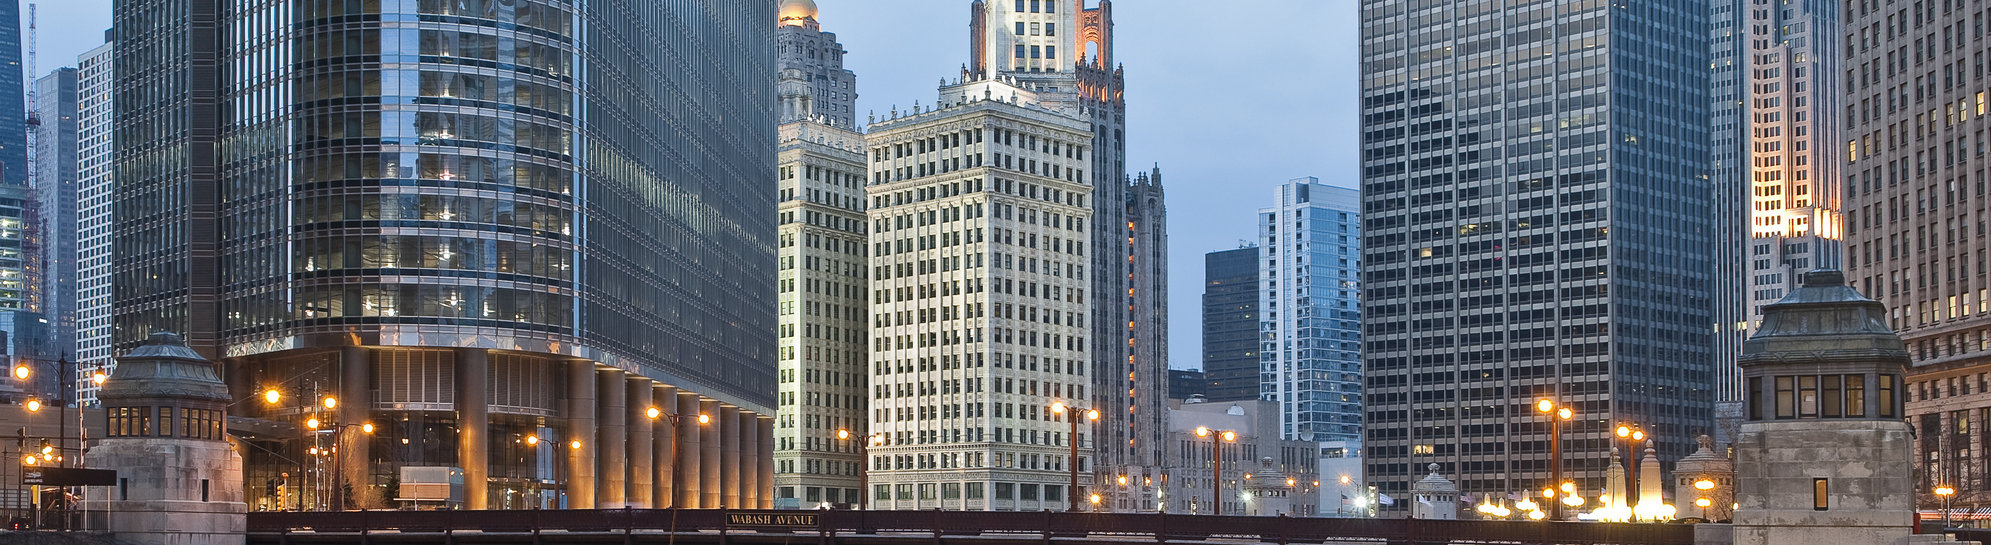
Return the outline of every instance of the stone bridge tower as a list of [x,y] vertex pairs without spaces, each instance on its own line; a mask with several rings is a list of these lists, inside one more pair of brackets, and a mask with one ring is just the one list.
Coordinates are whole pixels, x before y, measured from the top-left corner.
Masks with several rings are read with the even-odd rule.
[[153,333],[147,341],[118,359],[115,371],[98,393],[107,419],[106,438],[97,442],[84,457],[86,467],[115,470],[118,484],[85,504],[93,516],[103,516],[91,526],[110,530],[120,542],[135,545],[238,545],[244,543],[246,526],[242,458],[228,442],[225,427],[229,394],[213,363],[199,356],[175,333]]
[[1886,307],[1848,287],[1841,271],[1825,270],[1806,273],[1801,286],[1779,302],[1765,307],[1761,329],[1745,343],[1740,362],[1744,375],[1746,419],[1736,443],[1736,510],[1733,520],[1734,545],[1811,545],[1822,543],[1901,544],[1909,539],[1914,519],[1912,432],[1903,419],[1903,376],[1909,361],[1903,342],[1886,324]]

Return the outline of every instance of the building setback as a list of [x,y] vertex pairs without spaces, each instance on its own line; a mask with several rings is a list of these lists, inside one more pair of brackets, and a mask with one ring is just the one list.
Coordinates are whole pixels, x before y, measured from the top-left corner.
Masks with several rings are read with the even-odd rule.
[[1840,164],[1832,147],[1815,145],[1839,141],[1841,90],[1838,50],[1840,6],[1823,3],[1793,3],[1778,9],[1752,9],[1753,4],[1740,0],[1711,0],[1712,53],[1714,60],[1712,98],[1714,213],[1714,284],[1718,422],[1713,434],[1726,442],[1742,422],[1742,373],[1737,363],[1743,340],[1757,329],[1762,307],[1775,302],[1797,287],[1804,272],[1814,269],[1839,269],[1842,249]]
[[1550,425],[1529,403],[1545,397],[1573,407],[1577,418],[1562,429],[1564,475],[1584,489],[1601,489],[1610,451],[1606,435],[1618,424],[1637,424],[1656,437],[1663,458],[1684,457],[1712,420],[1711,260],[1708,104],[1708,7],[1706,2],[1566,3],[1423,2],[1365,0],[1361,3],[1363,174],[1363,355],[1367,384],[1364,446],[1368,480],[1381,493],[1400,498],[1433,462],[1468,495],[1541,489],[1550,479]]
[[[1066,508],[1072,440],[1084,450],[1076,461],[1082,485],[1093,481],[1093,444],[1112,420],[1081,420],[1076,438],[1068,422],[1089,408],[1107,414],[1118,408],[1092,406],[1093,369],[1089,368],[1095,340],[1086,322],[1094,306],[1088,277],[1110,273],[1087,267],[1095,194],[1087,173],[1093,152],[1091,127],[1074,108],[1050,109],[1017,79],[967,79],[941,88],[938,110],[911,112],[872,124],[867,138],[871,276],[871,432],[882,436],[884,444],[869,447],[871,509],[1041,510]],[[1077,410],[1052,413],[1057,402]]]
[[[1991,16],[1983,7],[1930,1],[1917,5],[1884,5],[1855,2],[1844,16],[1846,30],[1840,62],[1847,70],[1843,143],[1835,143],[1834,154],[1843,154],[1846,276],[1851,286],[1888,307],[1888,325],[1901,337],[1912,360],[1907,376],[1907,420],[1915,429],[1918,491],[1944,484],[1956,488],[1955,505],[1973,505],[1991,500],[1991,433],[1984,418],[1991,415],[1985,375],[1991,371],[1991,281],[1985,257],[1991,244],[1983,229],[1987,159],[1979,143],[1991,119],[1991,79],[1972,65],[1986,50],[1986,29],[1955,23]],[[1924,495],[1921,507],[1941,507],[1941,499]]]
[[1260,398],[1277,403],[1281,438],[1323,442],[1361,439],[1363,395],[1360,328],[1361,204],[1358,190],[1326,185],[1311,177],[1292,180],[1278,188],[1276,206],[1259,210],[1259,309]]
[[76,350],[78,403],[95,406],[98,386],[92,379],[98,372],[109,374],[115,367],[111,351],[111,288],[110,284],[112,211],[112,119],[113,47],[108,42],[78,56],[77,175],[77,207]]
[[[155,332],[183,333],[190,349],[224,367],[244,442],[247,503],[271,507],[402,507],[432,466],[461,469],[463,509],[770,506],[776,369],[775,8],[773,2],[667,3],[628,0],[558,3],[308,1],[240,6],[166,0],[117,0],[114,67],[113,343],[127,351]],[[338,468],[299,470],[317,446],[338,447]],[[367,441],[354,431],[365,422],[376,428]]]
[[1259,269],[1259,250],[1255,243],[1238,249],[1212,252],[1205,255],[1205,291],[1203,295],[1203,367],[1208,379],[1207,399],[1214,402],[1257,400],[1260,395],[1260,364],[1258,330],[1260,322],[1258,279]]
[[[868,287],[865,139],[848,124],[848,101],[836,98],[853,96],[854,75],[842,68],[843,49],[831,33],[821,32],[813,1],[789,0],[781,4],[778,34],[780,52],[779,209],[779,406],[775,429],[775,507],[780,508],[812,508],[827,504],[859,504],[861,459],[858,454],[868,430]],[[847,439],[836,436],[839,429],[849,431]]]

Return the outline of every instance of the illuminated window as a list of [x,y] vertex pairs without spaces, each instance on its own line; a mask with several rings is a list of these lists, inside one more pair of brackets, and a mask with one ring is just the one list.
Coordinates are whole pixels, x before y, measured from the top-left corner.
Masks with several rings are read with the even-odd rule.
[[1813,482],[1814,503],[1813,508],[1817,511],[1826,511],[1829,507],[1829,499],[1827,493],[1827,479],[1823,478],[1815,478]]

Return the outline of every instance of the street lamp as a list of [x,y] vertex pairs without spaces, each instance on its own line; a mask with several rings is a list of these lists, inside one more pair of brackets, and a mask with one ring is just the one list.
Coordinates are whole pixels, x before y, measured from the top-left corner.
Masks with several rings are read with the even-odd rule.
[[[374,434],[375,426],[371,422],[353,423],[325,423],[315,417],[311,417],[306,423],[308,428],[314,431],[333,433],[334,439],[334,447],[329,450],[334,467],[332,501],[332,511],[344,511],[344,494],[345,484],[343,480],[343,467],[340,461],[338,444],[342,442],[340,437],[345,429],[356,428],[369,435]],[[329,410],[334,404],[331,397],[327,397],[326,405]],[[321,425],[326,428],[321,430]]]
[[1070,425],[1070,433],[1067,437],[1070,448],[1069,470],[1070,480],[1068,491],[1068,512],[1076,512],[1079,503],[1078,472],[1079,459],[1078,454],[1078,426],[1081,414],[1086,420],[1097,421],[1101,414],[1095,409],[1086,409],[1082,410],[1076,407],[1068,407],[1064,402],[1055,402],[1050,406],[1052,414],[1065,415],[1069,410],[1072,414],[1066,417]]
[[1946,531],[1951,526],[1951,501],[1956,490],[1949,486],[1940,486],[1932,490],[1935,494],[1942,497],[1944,501],[1944,508],[1943,527]]
[[[670,459],[672,463],[672,473],[673,481],[681,491],[685,476],[679,475],[682,465],[678,459],[679,453],[680,434],[675,432],[671,435],[670,448]],[[677,412],[666,414],[656,407],[651,407],[646,410],[646,415],[653,420],[661,418],[668,419],[674,430],[681,425],[683,414]],[[710,423],[712,417],[705,413],[699,413],[696,417],[696,421],[699,426],[704,426]],[[579,449],[579,440],[574,440],[573,449]]]
[[[857,443],[859,456],[862,461],[859,470],[859,510],[868,510],[868,498],[871,494],[868,483],[869,460],[868,453],[868,448],[873,445],[883,446],[885,438],[883,434],[872,434],[866,439]],[[848,429],[839,429],[836,433],[837,439],[847,441],[854,436]]]
[[1638,477],[1636,462],[1640,453],[1638,446],[1642,444],[1645,439],[1646,435],[1642,430],[1633,425],[1620,424],[1614,432],[1618,438],[1626,440],[1630,448],[1626,450],[1628,457],[1627,486],[1625,504],[1631,505],[1631,499],[1638,497],[1638,489],[1636,485]]
[[[1572,408],[1566,405],[1558,407],[1555,401],[1545,398],[1537,401],[1536,406],[1537,411],[1547,416],[1551,424],[1551,483],[1562,483],[1561,470],[1561,448],[1560,441],[1561,435],[1560,428],[1561,422],[1571,420],[1574,414]],[[1562,520],[1561,508],[1551,501],[1549,507],[1555,520]]]
[[1237,434],[1233,431],[1216,431],[1204,426],[1200,426],[1194,431],[1198,437],[1208,437],[1212,438],[1213,456],[1213,482],[1212,515],[1220,515],[1222,499],[1222,442],[1235,442]]

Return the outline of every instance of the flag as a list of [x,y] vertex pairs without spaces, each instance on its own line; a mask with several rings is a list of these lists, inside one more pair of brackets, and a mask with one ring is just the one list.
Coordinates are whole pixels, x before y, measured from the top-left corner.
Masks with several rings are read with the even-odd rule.
[[1395,501],[1392,497],[1385,494],[1378,494],[1378,501],[1381,505],[1390,506],[1394,505]]

